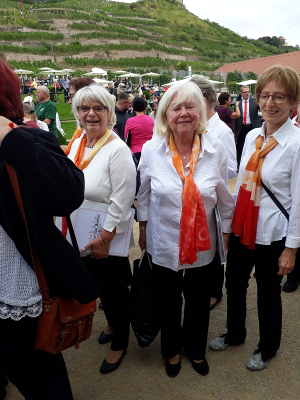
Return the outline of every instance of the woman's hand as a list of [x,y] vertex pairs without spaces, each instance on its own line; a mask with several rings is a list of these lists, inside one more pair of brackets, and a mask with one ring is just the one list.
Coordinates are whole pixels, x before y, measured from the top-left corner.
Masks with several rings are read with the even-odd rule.
[[12,129],[17,128],[17,125],[16,125],[11,121],[8,119],[4,117],[0,116],[0,145],[4,138]]
[[100,239],[102,238],[96,238],[87,244],[82,250],[82,251],[86,251],[90,249],[91,247],[92,251],[90,255],[91,258],[99,259],[106,258],[109,256],[110,243],[106,244]]
[[223,237],[225,252],[228,253],[229,242],[230,240],[231,233],[223,233]]
[[286,247],[282,253],[280,257],[278,262],[279,270],[277,274],[281,276],[284,276],[294,269],[297,249],[290,248]]
[[139,245],[142,251],[145,250],[146,250],[146,230],[140,230],[139,239]]

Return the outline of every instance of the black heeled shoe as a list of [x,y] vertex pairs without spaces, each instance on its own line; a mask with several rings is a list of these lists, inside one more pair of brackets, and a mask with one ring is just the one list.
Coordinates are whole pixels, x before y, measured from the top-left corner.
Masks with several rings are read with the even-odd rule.
[[116,363],[112,363],[112,364],[107,362],[105,358],[100,368],[100,373],[103,374],[107,374],[112,372],[116,370],[120,365],[122,360],[126,353],[126,350],[124,350],[120,358]]
[[176,377],[179,373],[181,369],[181,360],[176,364],[170,364],[167,358],[165,366],[167,375],[171,378],[172,378]]
[[201,363],[197,363],[192,360],[191,361],[193,367],[195,371],[199,374],[203,376],[207,375],[209,372],[209,366],[205,357],[204,359]]
[[103,330],[98,339],[98,343],[100,344],[104,344],[110,342],[112,340],[113,332],[111,333],[112,334],[106,335]]

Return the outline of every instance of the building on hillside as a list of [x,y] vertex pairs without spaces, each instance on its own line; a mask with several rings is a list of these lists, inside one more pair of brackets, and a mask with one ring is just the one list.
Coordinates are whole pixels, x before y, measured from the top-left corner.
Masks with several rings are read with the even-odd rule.
[[244,61],[225,64],[216,70],[214,74],[220,73],[222,74],[225,84],[226,82],[228,72],[234,72],[235,70],[239,71],[243,74],[251,71],[258,75],[260,75],[269,67],[276,64],[280,64],[284,66],[288,66],[294,68],[300,75],[300,51],[295,51],[295,52],[280,54],[272,56],[258,58]]

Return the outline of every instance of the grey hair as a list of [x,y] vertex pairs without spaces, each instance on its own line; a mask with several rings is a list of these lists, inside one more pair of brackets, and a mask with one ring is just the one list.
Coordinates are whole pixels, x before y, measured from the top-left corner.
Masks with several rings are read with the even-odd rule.
[[43,93],[47,94],[48,97],[50,97],[50,92],[48,88],[48,87],[42,85],[38,87]]
[[243,85],[240,90],[240,93],[242,93],[242,91],[244,88],[248,88],[250,92],[249,86],[247,85]]
[[218,101],[217,97],[216,92],[213,85],[208,79],[207,77],[199,75],[193,75],[193,76],[190,81],[196,84],[202,92],[203,96],[207,99],[207,104],[208,108],[213,108],[217,105]]
[[207,122],[205,102],[202,93],[198,87],[192,82],[181,82],[175,84],[169,88],[167,92],[163,95],[160,101],[156,112],[155,125],[154,129],[158,136],[164,136],[168,133],[170,133],[170,128],[167,123],[167,113],[168,109],[173,97],[176,95],[178,96],[177,100],[177,104],[181,104],[185,101],[195,101],[199,112],[199,121],[198,126],[195,131],[196,134],[202,134],[205,130],[208,124]]
[[90,102],[98,102],[107,108],[108,112],[108,128],[111,129],[116,123],[115,108],[115,104],[113,99],[109,92],[98,84],[92,84],[82,88],[76,92],[76,96],[73,97],[72,106],[72,110],[77,121],[80,123],[80,117],[77,108],[82,105],[82,103],[84,100],[89,103]]

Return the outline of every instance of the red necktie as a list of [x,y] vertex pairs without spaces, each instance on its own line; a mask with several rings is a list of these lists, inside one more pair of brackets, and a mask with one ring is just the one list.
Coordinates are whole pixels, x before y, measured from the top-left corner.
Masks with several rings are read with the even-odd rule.
[[247,101],[245,101],[244,113],[244,117],[243,124],[246,125],[247,110]]

